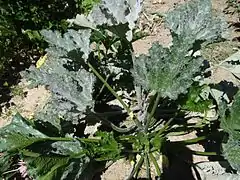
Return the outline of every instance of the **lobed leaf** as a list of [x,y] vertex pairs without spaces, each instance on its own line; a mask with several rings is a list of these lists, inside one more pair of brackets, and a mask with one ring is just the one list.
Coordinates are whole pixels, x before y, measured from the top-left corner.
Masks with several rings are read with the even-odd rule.
[[130,41],[132,40],[132,31],[135,26],[135,23],[141,10],[141,7],[140,0],[117,0],[119,1],[111,0],[102,0],[98,5],[94,6],[88,17],[84,17],[83,15],[77,15],[75,19],[69,20],[71,22],[76,24],[76,25],[90,28],[95,29],[96,26],[107,26],[107,28],[111,31],[112,31],[121,37],[126,38]]
[[201,44],[205,41],[211,41],[221,37],[223,30],[225,30],[225,23],[220,19],[213,17],[210,0],[204,0],[202,1],[192,1],[170,12],[166,16],[166,22],[170,29],[173,39],[172,46],[169,48],[164,48],[160,45],[155,43],[149,51],[149,55],[142,55],[136,59],[132,73],[135,79],[135,83],[140,85],[147,90],[154,90],[160,93],[163,98],[167,97],[174,100],[178,98],[179,95],[186,92],[193,82],[193,79],[199,71],[203,61],[201,56],[196,55],[196,52],[201,48]]
[[90,42],[91,30],[87,29],[88,30],[81,30],[77,31],[72,29],[69,29],[62,37],[62,34],[60,32],[56,31],[46,30],[42,30],[41,33],[44,37],[45,40],[49,43],[50,47],[55,47],[67,51],[65,52],[69,52],[76,49],[80,49],[83,53],[83,57],[87,59],[90,52],[90,45],[89,47]]
[[178,35],[183,37],[189,41],[193,42],[197,40],[206,41],[204,40],[212,41],[222,37],[227,28],[227,24],[223,19],[218,16],[217,17],[213,16],[213,14],[211,0],[193,0],[191,1],[186,3],[180,6],[167,14],[165,19],[166,21],[167,26],[171,29],[172,33],[174,33]]
[[164,48],[160,45],[155,43],[149,51],[149,55],[142,55],[135,60],[134,65],[134,70],[132,71],[134,79],[135,79],[135,83],[141,85],[144,89],[149,90],[155,90],[160,93],[163,98],[168,97],[172,99],[177,99],[180,93],[187,93],[187,90],[193,82],[194,75],[198,72],[202,63],[203,59],[200,57],[187,56],[188,52],[186,47],[184,50],[184,44],[179,43],[175,43],[170,49]]
[[32,67],[25,74],[26,78],[31,81],[33,85],[39,85],[39,84],[48,86],[53,93],[53,97],[45,107],[41,113],[36,116],[41,120],[46,121],[50,119],[48,116],[51,115],[52,119],[51,123],[59,129],[60,127],[59,123],[59,119],[63,118],[66,120],[72,121],[73,123],[77,123],[80,118],[84,117],[83,113],[88,107],[92,107],[93,103],[92,97],[93,87],[95,81],[95,77],[84,69],[83,70],[79,64],[75,66],[76,62],[70,58],[68,58],[68,53],[75,50],[79,51],[77,59],[80,64],[83,59],[87,59],[90,52],[90,40],[91,30],[82,30],[76,31],[71,29],[62,36],[58,31],[52,32],[54,31],[44,30],[43,29],[42,34],[51,47],[46,51],[48,52],[46,61],[39,69]]

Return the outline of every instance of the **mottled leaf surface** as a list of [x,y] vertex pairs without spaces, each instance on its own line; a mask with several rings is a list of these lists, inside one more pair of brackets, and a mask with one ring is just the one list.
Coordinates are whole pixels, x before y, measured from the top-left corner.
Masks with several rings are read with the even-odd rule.
[[191,1],[186,3],[180,6],[167,14],[165,19],[166,21],[167,26],[171,29],[171,31],[178,35],[180,35],[189,41],[195,42],[193,41],[197,40],[215,40],[221,37],[226,30],[227,28],[227,23],[219,16],[214,16],[213,14],[211,1],[209,0],[193,0]]
[[[25,73],[25,77],[30,80],[33,85],[44,85],[48,87],[53,94],[53,101],[44,108],[42,112],[41,117],[45,111],[47,115],[51,114],[56,117],[53,118],[53,122],[60,118],[64,118],[73,122],[73,123],[77,123],[77,121],[82,114],[88,107],[92,107],[93,103],[92,97],[94,82],[95,84],[95,76],[83,69],[80,65],[83,60],[83,58],[87,58],[89,51],[89,43],[90,31],[84,30],[80,33],[74,30],[69,31],[62,36],[59,32],[43,31],[43,34],[47,41],[49,42],[50,46],[48,50],[47,59],[45,63],[39,68],[32,67]],[[75,50],[79,52],[77,61],[76,59],[72,60],[68,55],[68,53]],[[39,116],[37,117],[43,119]]]
[[205,41],[212,41],[221,37],[222,33],[225,28],[225,23],[212,15],[211,3],[210,0],[205,0],[201,1],[191,1],[170,12],[166,16],[166,22],[171,31],[173,40],[172,45],[168,48],[164,48],[158,44],[154,44],[150,49],[148,55],[142,55],[134,60],[133,76],[135,80],[135,83],[140,85],[147,90],[154,90],[160,93],[163,98],[167,97],[171,99],[177,99],[179,95],[186,92],[193,82],[193,79],[197,74],[203,61],[203,58],[195,53],[201,48],[201,44]]
[[149,55],[142,55],[135,60],[134,65],[134,69],[132,72],[135,79],[135,83],[141,85],[147,90],[155,90],[160,93],[162,97],[168,97],[172,99],[177,99],[178,95],[182,93],[186,93],[191,84],[192,84],[194,75],[198,72],[202,63],[203,59],[200,57],[187,56],[188,52],[188,48],[184,47],[184,43],[176,42],[172,47],[168,48],[164,48],[160,45],[155,42],[149,51]]
[[223,154],[224,156],[229,162],[232,167],[237,170],[240,171],[240,92],[238,92],[235,96],[234,101],[232,105],[228,110],[227,107],[223,108],[221,108],[221,127],[224,131],[228,133],[229,137],[227,143],[223,143]]

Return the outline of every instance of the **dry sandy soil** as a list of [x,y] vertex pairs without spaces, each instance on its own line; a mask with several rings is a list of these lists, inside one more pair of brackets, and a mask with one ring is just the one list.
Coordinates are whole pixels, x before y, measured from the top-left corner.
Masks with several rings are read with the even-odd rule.
[[[150,36],[144,38],[135,42],[134,47],[136,54],[147,53],[153,42],[158,41],[165,46],[169,45],[171,41],[170,31],[164,26],[162,19],[151,13],[164,13],[172,9],[177,5],[186,2],[186,0],[145,0],[143,7],[143,13],[141,14],[141,18],[139,22],[139,27],[145,31],[150,32]],[[24,87],[23,91],[27,93],[26,97],[16,96],[11,101],[14,106],[7,109],[2,114],[0,118],[0,127],[9,122],[10,115],[19,110],[25,117],[31,118],[34,113],[42,108],[49,97],[49,93],[44,87],[40,87],[30,90]],[[102,176],[102,180],[122,180],[126,178],[131,168],[131,164],[124,160],[119,160],[110,167]],[[212,80],[217,83],[223,80],[228,80],[233,82],[239,86],[239,82],[229,73],[221,69],[217,69],[214,74]],[[222,57],[221,52],[225,54],[232,52],[232,48],[240,47],[239,43],[235,42],[235,44],[229,50],[229,44],[225,47],[221,46],[213,50],[215,54],[218,54],[215,58]],[[226,7],[225,0],[213,0],[213,7],[217,12],[222,13]],[[184,136],[171,138],[171,140],[176,141],[184,139],[192,138],[196,137],[195,132]],[[197,156],[193,156],[193,163],[208,161],[206,157]],[[238,20],[236,15],[233,15],[225,15],[229,22],[237,22]],[[194,145],[189,148],[199,151],[204,151],[204,148],[200,145]],[[239,32],[234,32],[232,31],[230,40],[240,36]],[[184,177],[184,173],[183,175],[180,171],[175,173],[179,175],[177,179],[189,179]],[[175,166],[181,166],[177,161]],[[142,176],[144,177],[144,173]]]

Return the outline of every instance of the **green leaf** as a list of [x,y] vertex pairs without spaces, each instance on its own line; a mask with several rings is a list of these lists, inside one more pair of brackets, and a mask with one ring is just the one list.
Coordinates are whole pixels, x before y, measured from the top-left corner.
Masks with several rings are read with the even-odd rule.
[[0,152],[17,150],[18,149],[24,148],[28,146],[42,138],[46,138],[47,136],[32,127],[29,122],[24,119],[20,114],[16,114],[13,118],[11,124],[8,125],[0,129]]
[[115,160],[119,159],[120,158],[121,148],[122,148],[120,144],[116,141],[112,132],[111,133],[98,131],[96,134],[96,136],[101,138],[101,140],[97,146],[93,147],[95,150],[97,159],[96,157],[97,162],[98,161]]
[[200,57],[187,56],[188,52],[188,47],[182,40],[181,44],[181,40],[177,41],[175,40],[173,45],[170,49],[164,48],[160,45],[155,43],[149,50],[149,55],[142,55],[135,60],[134,65],[134,70],[132,71],[135,83],[141,85],[144,89],[149,90],[155,90],[160,93],[161,97],[168,97],[172,99],[177,99],[180,93],[187,93],[187,90],[193,82],[194,75],[198,72],[202,63],[203,59]]
[[186,92],[193,82],[193,79],[198,72],[203,61],[202,57],[196,55],[196,52],[201,48],[201,44],[205,41],[211,41],[215,39],[220,38],[225,27],[225,23],[218,19],[213,17],[212,13],[210,0],[205,0],[201,1],[192,1],[170,12],[166,16],[166,24],[170,27],[173,40],[173,45],[169,48],[164,48],[160,45],[155,43],[149,50],[149,55],[142,55],[134,60],[134,68],[132,72],[135,79],[135,83],[142,86],[145,90],[154,90],[160,93],[161,97],[165,98],[167,97],[174,100],[178,98],[179,95]]
[[9,155],[7,154],[5,155],[1,155],[0,158],[0,173],[2,176],[2,173],[8,171],[11,166],[13,163],[12,161],[11,163],[11,159]]
[[[8,168],[11,163],[11,157],[17,155],[21,155],[22,159],[28,164],[28,170],[29,174],[37,179],[49,180],[56,179],[60,179],[64,172],[71,170],[65,168],[70,165],[73,158],[78,164],[78,173],[75,174],[76,179],[82,174],[90,160],[85,154],[89,154],[88,149],[84,149],[81,143],[77,140],[73,138],[49,137],[43,134],[25,120],[17,113],[10,125],[0,129],[1,140],[0,143],[0,152],[7,154],[6,158],[1,158],[1,163],[5,162]],[[74,174],[70,174],[73,176]]]
[[204,40],[212,41],[217,39],[221,37],[228,27],[226,22],[219,16],[215,17],[213,16],[211,0],[193,0],[189,2],[188,2],[183,5],[180,6],[167,14],[165,19],[166,21],[167,26],[171,29],[171,31],[179,36],[183,37],[189,41],[193,42],[197,40],[201,40],[206,41]]
[[207,86],[202,86],[194,85],[192,86],[191,86],[187,95],[185,102],[183,104],[182,108],[188,110],[188,111],[197,112],[202,112],[202,113],[207,111],[208,109],[209,111],[209,106],[212,105],[212,101],[207,97],[205,98],[201,96],[201,94]]
[[84,18],[82,15],[78,15],[75,19],[70,20],[70,22],[72,22],[79,26],[88,27],[95,29],[95,26],[107,26],[108,29],[123,38],[125,38],[129,41],[133,40],[132,39],[132,31],[135,26],[135,23],[141,10],[141,8],[140,1],[136,0],[117,0],[119,1],[111,0],[102,0],[98,5],[94,6],[88,17]]
[[59,171],[58,171],[59,169],[67,164],[69,160],[69,158],[65,157],[49,157],[39,156],[41,157],[33,158],[25,158],[24,161],[26,161],[29,175],[37,179],[46,180],[50,180],[57,179]]
[[223,130],[228,133],[229,137],[227,143],[223,143],[223,153],[224,157],[228,160],[231,166],[235,169],[239,171],[240,169],[240,92],[239,92],[234,96],[234,101],[231,108],[229,109],[229,113],[227,107],[223,107],[220,112],[221,116],[221,123],[220,125]]
[[[80,118],[78,117],[84,117],[83,112],[89,107],[90,109],[93,105],[92,92],[93,94],[93,88],[95,81],[95,76],[83,69],[72,70],[68,68],[75,68],[69,65],[68,60],[61,57],[49,54],[45,63],[38,69],[32,66],[24,75],[27,79],[31,81],[32,85],[47,85],[52,92],[53,96],[48,105],[46,105],[40,116],[37,117],[44,121],[51,119],[49,118],[44,118],[44,111],[47,116],[51,114],[55,117],[53,117],[54,125],[57,126],[60,117],[73,122],[73,123],[77,123]],[[58,49],[60,55],[66,53],[61,50],[60,46]]]

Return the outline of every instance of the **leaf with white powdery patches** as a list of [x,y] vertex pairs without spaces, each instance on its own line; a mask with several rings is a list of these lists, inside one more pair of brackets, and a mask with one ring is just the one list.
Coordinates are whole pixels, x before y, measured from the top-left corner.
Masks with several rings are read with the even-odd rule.
[[223,153],[224,157],[228,160],[231,166],[238,171],[240,171],[240,92],[239,92],[234,96],[234,101],[232,105],[229,110],[229,113],[227,113],[227,108],[221,108],[221,120],[220,118],[221,123],[220,125],[223,130],[228,133],[229,137],[227,143],[222,143],[223,149]]
[[181,6],[168,13],[167,14],[165,19],[166,21],[167,26],[171,29],[171,31],[178,35],[180,35],[188,40],[193,42],[196,40],[206,40],[210,41],[215,40],[223,36],[226,31],[228,26],[226,22],[222,18],[213,16],[211,1],[209,0],[193,0],[189,2],[188,2]]
[[[75,118],[72,119],[73,123],[77,123],[79,118],[77,116],[83,117],[83,114],[87,107],[91,108],[93,105],[92,94],[93,90],[93,86],[95,82],[95,76],[85,70],[79,66],[88,56],[90,49],[89,45],[90,41],[90,31],[86,30],[81,30],[81,33],[74,30],[70,30],[62,36],[57,32],[47,31],[43,31],[43,34],[48,42],[50,43],[50,47],[51,48],[47,49],[48,53],[46,62],[39,69],[32,67],[25,73],[25,77],[29,80],[35,85],[45,85],[49,87],[53,94],[56,103],[50,103],[50,105],[47,105],[44,111],[48,114],[56,110],[56,120],[59,113],[59,117],[66,118],[66,120],[71,120],[70,112],[63,111],[64,107],[73,112]],[[78,57],[77,62],[68,57],[68,53],[76,50],[78,53]],[[48,109],[50,106],[50,110]],[[74,64],[79,63],[76,65]]]
[[158,44],[153,44],[152,48],[149,51],[149,56],[143,55],[136,59],[134,63],[134,69],[132,72],[135,79],[135,83],[141,85],[147,90],[155,90],[161,94],[161,97],[168,97],[172,99],[177,99],[179,94],[186,93],[191,84],[192,84],[194,75],[198,72],[202,63],[202,57],[196,57],[186,56],[188,52],[178,48],[180,45],[173,46],[169,49],[165,48]]
[[204,41],[211,41],[221,37],[226,25],[223,21],[212,16],[211,4],[210,0],[204,0],[202,1],[191,1],[170,12],[166,16],[166,22],[171,31],[173,42],[171,47],[165,48],[158,44],[154,44],[149,51],[149,55],[142,55],[134,60],[134,66],[132,73],[135,80],[135,83],[140,85],[147,90],[155,90],[160,93],[161,97],[165,98],[167,97],[171,99],[176,100],[180,94],[188,92],[187,90],[193,82],[193,79],[199,71],[203,61],[201,56],[196,55],[196,53],[199,49]]

